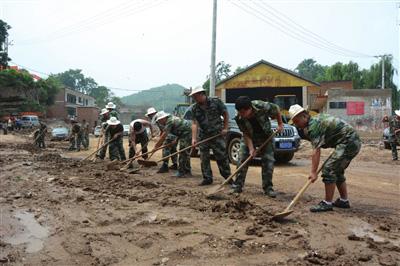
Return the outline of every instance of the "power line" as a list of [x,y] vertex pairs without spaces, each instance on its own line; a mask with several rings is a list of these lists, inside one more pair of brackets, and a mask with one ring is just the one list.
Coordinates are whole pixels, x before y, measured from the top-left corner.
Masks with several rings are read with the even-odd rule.
[[161,4],[165,0],[157,0],[150,2],[141,3],[133,7],[131,2],[125,2],[118,6],[113,8],[113,9],[101,12],[94,16],[85,19],[66,27],[62,28],[51,33],[44,37],[38,37],[25,40],[18,42],[18,45],[29,45],[35,43],[41,42],[45,42],[58,39],[73,34],[84,32],[94,28],[102,26],[116,21],[121,19],[144,11],[148,9],[152,8]]
[[347,53],[336,48],[333,48],[325,44],[311,40],[298,32],[294,31],[281,22],[275,20],[269,16],[249,5],[240,1],[238,1],[241,5],[232,1],[229,2],[234,5],[243,11],[261,20],[267,24],[277,29],[283,33],[299,41],[334,54],[347,57],[362,57],[358,56],[350,55]]
[[[319,35],[309,30],[303,26],[292,19],[288,16],[276,9],[266,3],[262,1],[259,2],[265,7],[260,7],[270,14],[284,22],[285,22],[298,29],[300,31],[312,38],[316,40],[326,44],[333,48],[352,54],[363,57],[374,57],[371,55],[369,55],[355,51],[345,48],[342,47],[333,43]],[[280,15],[281,16],[277,16],[276,13]],[[286,21],[283,19],[284,17]]]
[[12,61],[9,62],[13,64],[14,64],[23,69],[24,69],[34,72],[47,76],[48,76],[52,75],[41,71],[36,70],[32,68],[24,66]]

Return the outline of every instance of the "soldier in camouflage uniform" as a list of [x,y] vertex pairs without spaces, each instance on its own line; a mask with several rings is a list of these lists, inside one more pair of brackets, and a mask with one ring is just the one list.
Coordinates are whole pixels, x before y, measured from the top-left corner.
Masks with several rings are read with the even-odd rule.
[[[249,97],[245,96],[241,96],[236,99],[235,107],[238,113],[235,119],[239,127],[243,134],[240,145],[240,154],[238,166],[244,162],[250,155],[254,157],[256,155],[255,148],[262,145],[269,137],[272,133],[271,127],[270,118],[277,119],[278,125],[277,131],[279,132],[283,130],[283,124],[281,114],[278,106],[272,103],[255,100],[251,101]],[[272,141],[262,150],[257,154],[261,157],[262,165],[262,185],[265,195],[275,198],[276,197],[276,193],[273,188],[272,179],[275,159],[274,158],[274,149]],[[248,167],[246,164],[239,172],[233,186],[233,191],[236,193],[241,193],[245,182]]]
[[[130,129],[129,158],[131,158],[139,154],[140,153],[136,150],[136,146],[139,142],[140,143],[142,148],[141,150],[142,154],[147,153],[149,140],[146,128],[150,128],[151,133],[152,137],[154,135],[153,128],[152,124],[149,122],[145,120],[141,119],[136,119],[130,123]],[[148,155],[144,155],[143,158],[146,159],[148,158]]]
[[71,119],[71,125],[72,123],[70,138],[69,136],[70,143],[70,147],[69,149],[70,151],[75,150],[79,152],[80,150],[80,146],[82,142],[83,133],[82,130],[81,125],[77,123],[78,122],[74,119]]
[[82,122],[83,138],[83,139],[82,143],[86,150],[87,148],[88,150],[89,144],[89,134],[90,128],[89,128],[90,126],[88,122],[87,123],[85,119],[83,119]]
[[104,107],[108,110],[110,117],[114,117],[118,119],[119,119],[119,115],[117,111],[115,110],[116,106],[116,105],[111,102],[110,102]]
[[[164,141],[163,145],[171,145],[162,149],[162,156],[165,157],[177,151],[177,137],[174,135],[170,133],[171,134],[168,134]],[[168,168],[168,163],[169,159],[165,159],[161,167],[157,172],[158,173],[165,173],[169,171],[169,169],[174,170],[178,170],[177,159],[178,157],[179,156],[175,155],[171,157],[171,160],[173,164],[169,167]],[[155,125],[160,129],[161,133],[164,131],[164,126],[160,125],[156,120],[156,114],[158,113],[155,108],[152,107],[147,110],[146,116],[151,120],[152,125]],[[170,144],[172,143],[176,143],[175,144]]]
[[[333,206],[340,208],[350,208],[347,191],[346,179],[344,174],[352,159],[359,153],[361,146],[361,141],[355,129],[341,119],[326,114],[322,114],[312,117],[299,105],[292,105],[289,110],[290,116],[294,124],[299,128],[304,130],[305,138],[311,142],[313,149],[311,172],[309,178],[313,182],[318,179],[317,171],[320,159],[321,148],[333,148],[335,149],[332,155],[327,161],[322,170],[322,175],[325,186],[325,199],[315,206],[310,209],[311,212],[316,212],[329,211],[333,210]],[[335,190],[335,185],[339,191],[340,197],[336,201],[332,203]]]
[[47,132],[47,125],[42,122],[40,122],[40,124],[39,129],[35,132],[34,136],[35,140],[35,145],[40,148],[45,148],[45,136]]
[[400,141],[400,110],[396,110],[394,115],[390,117],[384,117],[383,122],[388,122],[389,124],[389,142],[391,146],[392,156],[393,161],[398,161],[397,145]]
[[210,162],[210,149],[212,149],[217,162],[220,174],[226,179],[231,175],[231,172],[228,158],[226,150],[226,142],[224,136],[228,133],[229,115],[225,105],[219,98],[207,97],[205,90],[201,87],[196,87],[189,96],[192,96],[195,102],[191,107],[192,113],[192,145],[196,145],[198,140],[197,135],[199,130],[199,139],[202,140],[219,134],[223,135],[214,139],[199,146],[200,151],[201,167],[203,178],[203,180],[200,184],[201,186],[213,184],[213,177]]
[[[160,140],[156,143],[155,148],[157,148],[162,145],[169,134],[176,136],[179,143],[179,148],[180,150],[190,146],[191,144],[191,123],[188,121],[161,111],[157,113],[156,120],[160,125],[164,127],[164,130],[160,137]],[[190,156],[190,150],[186,150],[179,154],[178,172],[176,173],[175,177],[184,177],[187,175],[191,175]]]
[[114,117],[111,117],[107,122],[108,128],[107,126],[106,134],[108,134],[110,138],[111,142],[109,144],[109,148],[110,160],[122,160],[120,161],[126,160],[125,151],[124,152],[123,141],[123,132],[124,130],[122,125],[118,119]]
[[[102,138],[103,138],[103,143],[105,143],[109,141],[109,137],[107,129],[108,125],[107,122],[110,118],[110,115],[108,110],[104,108],[104,109],[101,110],[100,117],[101,124],[102,128],[101,133],[99,137]],[[104,160],[107,151],[108,145],[107,145],[101,149],[96,157],[102,160]]]

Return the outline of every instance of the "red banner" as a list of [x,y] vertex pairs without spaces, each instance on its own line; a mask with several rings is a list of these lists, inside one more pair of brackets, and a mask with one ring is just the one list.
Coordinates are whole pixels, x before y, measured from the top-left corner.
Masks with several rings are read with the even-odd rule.
[[348,102],[346,103],[347,109],[347,115],[364,115],[364,102]]

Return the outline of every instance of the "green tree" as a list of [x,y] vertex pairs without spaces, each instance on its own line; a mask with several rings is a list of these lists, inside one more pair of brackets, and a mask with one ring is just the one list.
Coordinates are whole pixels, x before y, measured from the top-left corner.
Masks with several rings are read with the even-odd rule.
[[98,86],[94,79],[90,77],[85,77],[85,75],[83,74],[81,69],[71,69],[60,73],[52,75],[50,76],[57,79],[58,79],[60,83],[74,90],[76,90],[86,94],[90,94],[90,91],[97,87]]
[[8,61],[12,60],[8,57],[8,53],[6,47],[7,46],[8,32],[11,28],[7,23],[2,20],[0,20],[0,66],[2,66],[4,68],[8,66]]
[[[229,64],[224,62],[225,61],[220,61],[216,66],[216,83],[217,83],[230,76],[231,72],[231,67],[233,67]],[[206,90],[207,94],[209,94],[210,82],[210,78],[208,74],[207,79],[203,84],[203,88]]]
[[302,76],[312,80],[319,81],[323,80],[325,76],[326,67],[323,66],[317,63],[314,59],[310,58],[309,59],[305,59],[295,68],[295,72],[299,73]]

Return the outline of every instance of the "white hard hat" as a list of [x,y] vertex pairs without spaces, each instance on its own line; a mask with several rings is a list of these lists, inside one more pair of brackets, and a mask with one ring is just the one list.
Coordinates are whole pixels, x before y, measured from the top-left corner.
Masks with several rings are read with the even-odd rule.
[[169,116],[170,116],[170,114],[163,111],[161,111],[157,113],[157,116],[156,121],[158,121]]
[[292,119],[299,114],[305,111],[305,109],[304,108],[297,104],[290,106],[289,111],[289,115],[291,120]]
[[116,105],[114,103],[111,102],[107,103],[108,104],[104,107],[106,108],[115,109],[116,107]]
[[398,116],[400,116],[400,108],[399,110],[395,110],[395,114]]
[[149,115],[157,113],[156,109],[153,107],[151,107],[147,109],[146,117],[147,116],[148,118]]
[[205,90],[202,86],[198,86],[196,87],[195,87],[189,95],[190,96],[194,96],[192,95],[196,94],[200,92],[205,92]]
[[120,121],[115,117],[111,117],[107,122],[108,125],[116,125],[120,124]]
[[100,115],[103,115],[109,112],[106,108],[103,108],[100,113]]

